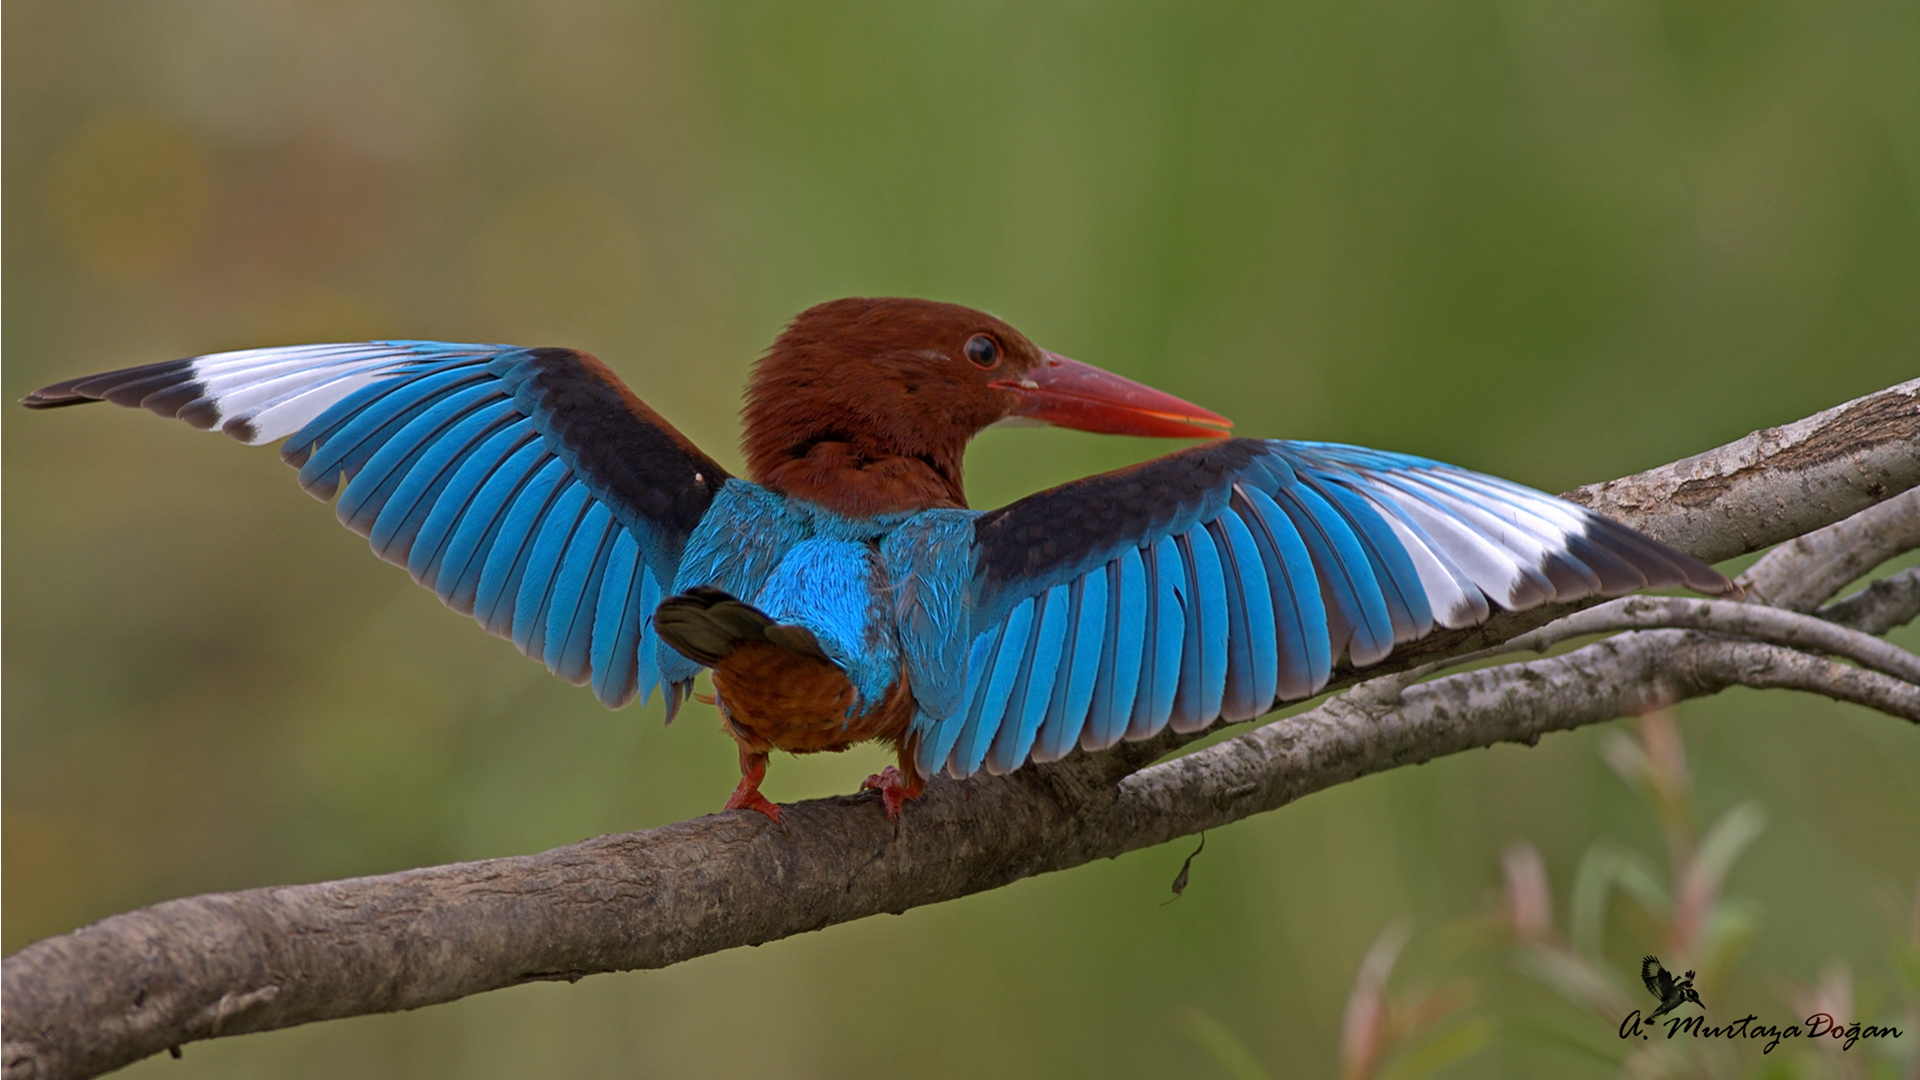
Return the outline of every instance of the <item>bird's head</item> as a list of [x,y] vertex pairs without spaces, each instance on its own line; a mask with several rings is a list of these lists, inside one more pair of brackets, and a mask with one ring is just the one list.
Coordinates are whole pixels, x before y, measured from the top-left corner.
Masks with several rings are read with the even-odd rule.
[[750,476],[762,484],[852,515],[965,504],[959,469],[966,445],[977,432],[1004,421],[1047,424],[1095,432],[1183,438],[1225,438],[1231,422],[1197,405],[1040,348],[1002,319],[964,306],[916,299],[848,298],[815,306],[796,316],[753,370],[746,397],[744,445]]

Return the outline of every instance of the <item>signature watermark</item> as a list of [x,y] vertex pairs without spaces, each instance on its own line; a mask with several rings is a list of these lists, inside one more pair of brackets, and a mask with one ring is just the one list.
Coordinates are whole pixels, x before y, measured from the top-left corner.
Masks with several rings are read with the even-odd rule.
[[[1695,973],[1689,970],[1681,979],[1675,979],[1654,956],[1647,956],[1642,963],[1642,982],[1659,1003],[1652,1013],[1643,1016],[1640,1009],[1633,1010],[1621,1023],[1618,1036],[1623,1040],[1636,1037],[1647,1040],[1663,1026],[1668,1040],[1683,1036],[1695,1038],[1738,1040],[1767,1040],[1762,1049],[1763,1056],[1788,1039],[1839,1039],[1841,1051],[1849,1050],[1861,1039],[1899,1039],[1903,1033],[1899,1028],[1842,1021],[1825,1012],[1814,1013],[1802,1022],[1783,1025],[1760,1022],[1756,1013],[1722,1024],[1711,1024],[1704,1014],[1706,1006],[1691,986]],[[1658,1018],[1688,1004],[1700,1006],[1701,1015],[1668,1015],[1663,1021]]]

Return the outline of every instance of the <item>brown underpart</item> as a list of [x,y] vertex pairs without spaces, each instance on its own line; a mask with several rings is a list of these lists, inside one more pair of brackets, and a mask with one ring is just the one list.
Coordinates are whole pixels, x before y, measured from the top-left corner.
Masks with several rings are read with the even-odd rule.
[[749,755],[758,755],[762,765],[769,750],[777,749],[796,754],[843,751],[857,743],[879,740],[894,746],[911,799],[924,789],[925,781],[914,770],[907,734],[915,703],[905,677],[898,678],[884,699],[864,713],[849,715],[857,698],[852,684],[838,664],[765,642],[743,642],[711,670],[717,699],[730,734],[741,747],[743,776],[749,769]]

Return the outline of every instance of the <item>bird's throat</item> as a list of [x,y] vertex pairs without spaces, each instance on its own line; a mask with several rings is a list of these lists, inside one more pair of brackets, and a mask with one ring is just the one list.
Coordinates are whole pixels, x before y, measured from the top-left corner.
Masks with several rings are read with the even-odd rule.
[[960,466],[960,453],[913,456],[865,453],[849,442],[821,441],[806,447],[805,453],[787,457],[752,479],[785,495],[817,504],[841,515],[856,518],[936,508],[964,508],[966,504]]

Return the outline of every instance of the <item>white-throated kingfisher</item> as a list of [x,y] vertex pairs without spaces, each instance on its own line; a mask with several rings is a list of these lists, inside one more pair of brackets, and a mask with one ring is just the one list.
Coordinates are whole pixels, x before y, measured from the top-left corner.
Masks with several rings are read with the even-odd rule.
[[[705,666],[744,774],[727,806],[781,815],[758,790],[771,749],[814,753],[878,739],[896,748],[899,764],[869,779],[891,817],[942,768],[958,779],[1216,722],[1244,720],[1320,691],[1339,659],[1363,667],[1436,627],[1463,628],[1504,610],[1675,585],[1722,596],[1734,587],[1712,568],[1580,507],[1504,480],[1412,456],[1336,444],[1228,437],[1228,420],[1182,400],[1041,349],[999,318],[951,303],[885,298],[833,300],[799,314],[752,371],[744,414],[747,479],[730,476],[589,355],[568,349],[399,341],[258,349],[201,356],[60,382],[23,399],[33,409],[104,400],[148,409],[255,445],[278,440],[308,493],[337,501],[337,517],[448,604],[615,708],[661,687],[672,716]],[[985,512],[968,509],[960,470],[966,444],[983,429],[1011,419],[1101,432],[1208,440],[1143,464],[1078,480]]]

